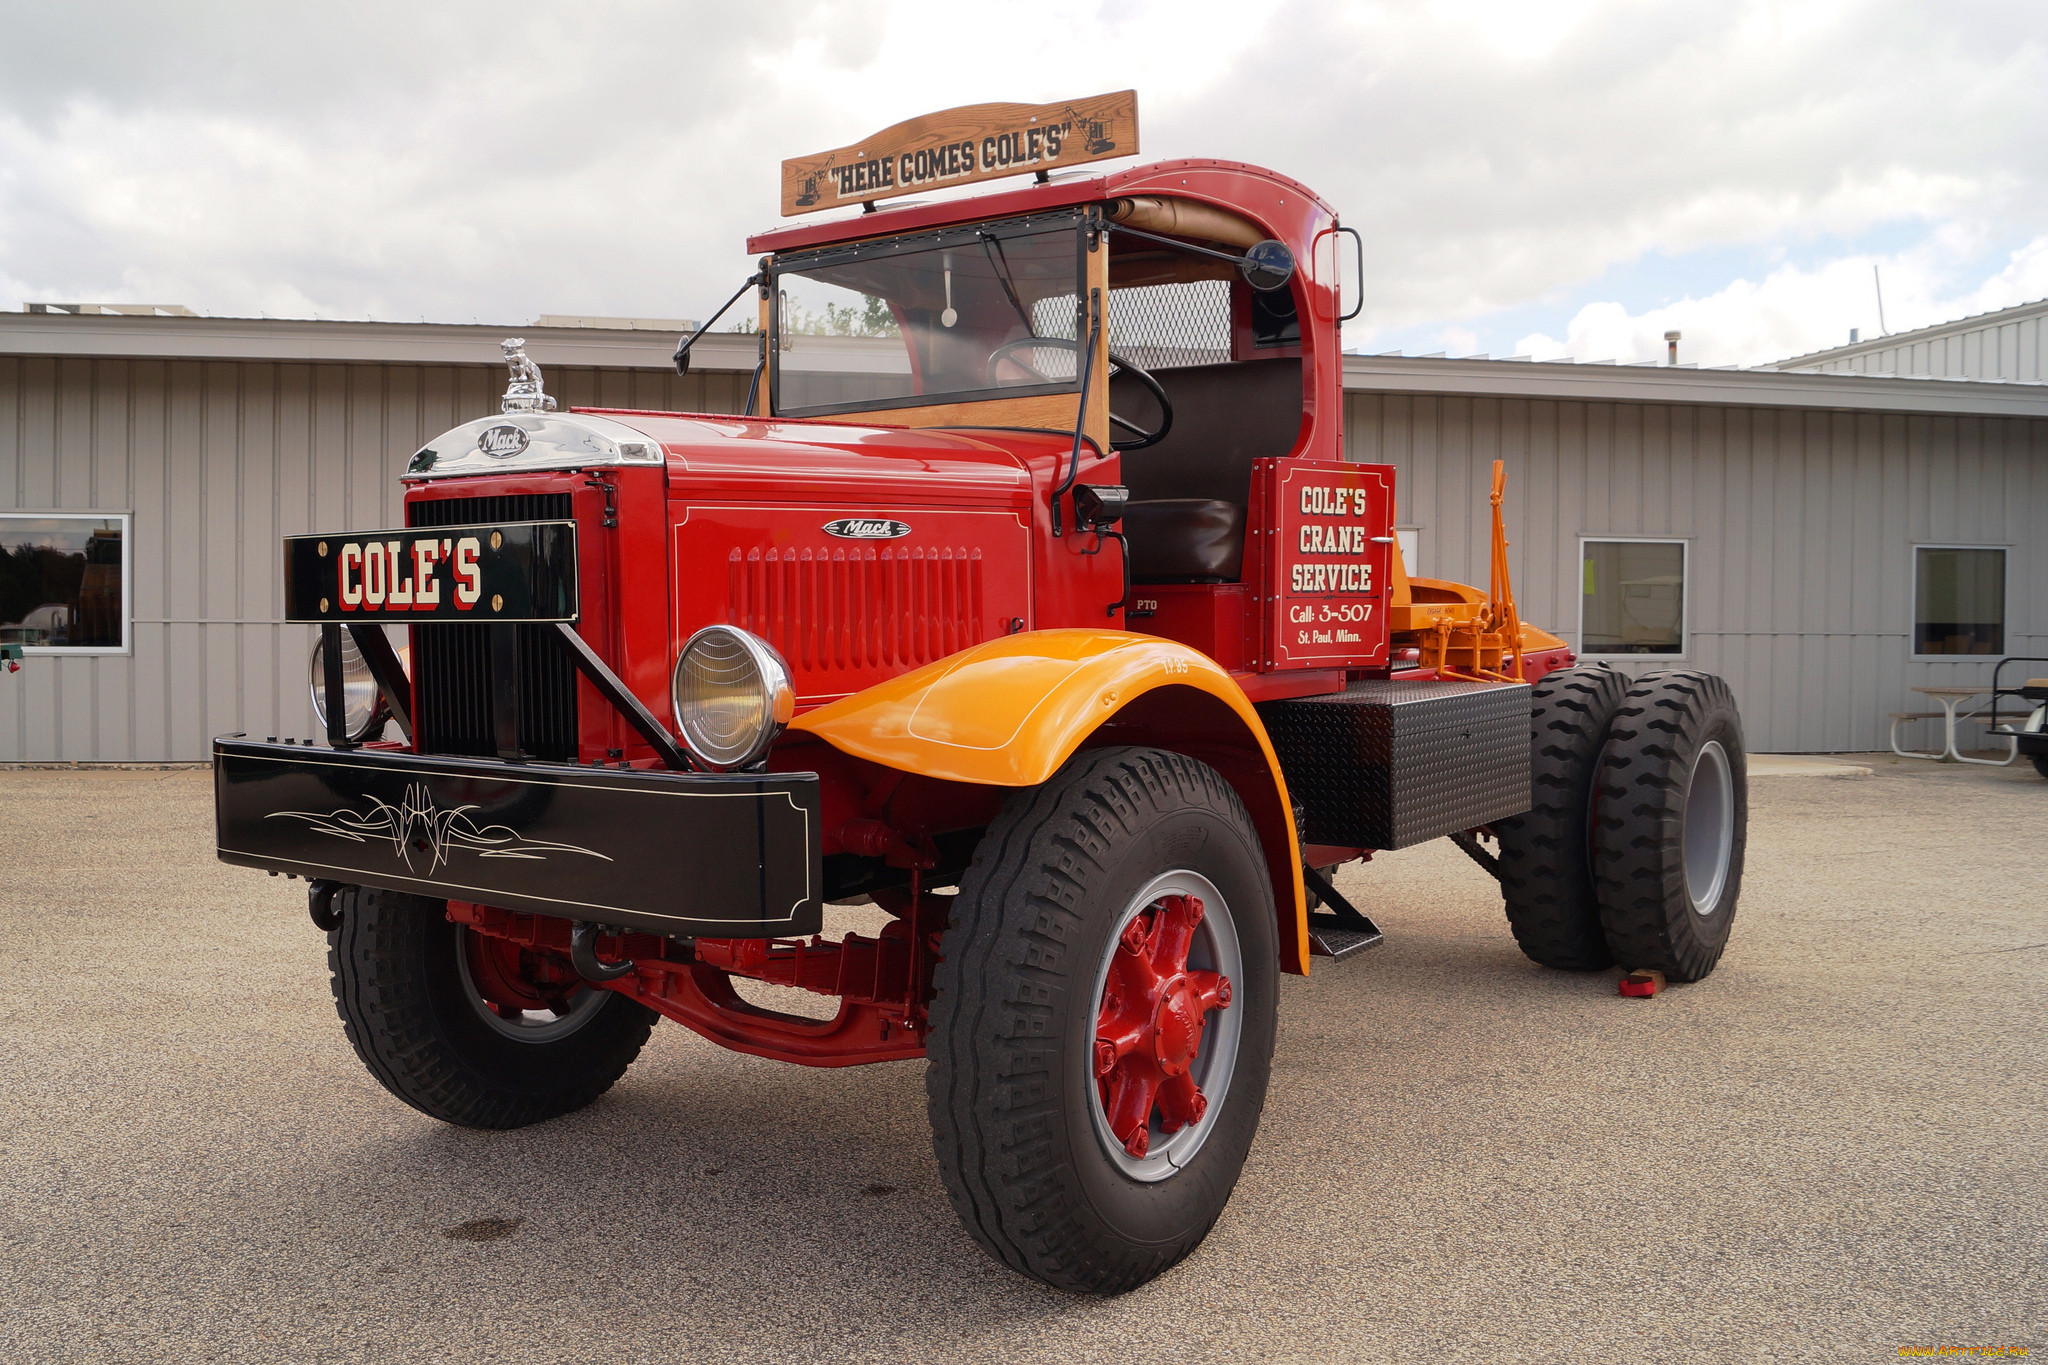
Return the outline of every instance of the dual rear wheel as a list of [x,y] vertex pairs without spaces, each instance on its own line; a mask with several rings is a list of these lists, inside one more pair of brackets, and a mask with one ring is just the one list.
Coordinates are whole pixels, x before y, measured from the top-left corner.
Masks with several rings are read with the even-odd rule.
[[1658,970],[1674,981],[1695,981],[1712,972],[1728,942],[1740,889],[1746,840],[1746,757],[1739,714],[1725,682],[1712,674],[1678,671],[1653,672],[1632,682],[1612,670],[1585,667],[1549,673],[1532,694],[1532,810],[1497,825],[1506,916],[1524,953],[1539,964],[1586,972],[1614,965]]

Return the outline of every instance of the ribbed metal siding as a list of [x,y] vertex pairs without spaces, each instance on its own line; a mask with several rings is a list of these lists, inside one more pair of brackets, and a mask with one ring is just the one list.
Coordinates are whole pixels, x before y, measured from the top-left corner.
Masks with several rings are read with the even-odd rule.
[[2008,654],[2048,654],[2048,421],[1723,407],[1353,393],[1347,396],[1346,457],[1397,466],[1397,524],[1421,526],[1418,574],[1485,584],[1488,571],[1488,482],[1493,458],[1507,460],[1510,555],[1522,618],[1578,642],[1580,536],[1673,537],[1688,541],[1688,656],[1679,662],[1624,662],[1632,674],[1658,667],[1696,668],[1724,675],[1738,697],[1752,750],[1768,752],[1882,751],[1891,712],[1927,709],[1912,685],[1988,682],[1992,659],[1970,655],[1940,662],[1911,660],[1913,546],[1924,542],[2009,546]]
[[1962,327],[1931,336],[1890,338],[1847,355],[1826,353],[1811,362],[1797,360],[1779,363],[1785,369],[2048,382],[2048,311],[2037,308],[2029,315],[2015,317],[1992,315],[1977,326]]
[[[281,537],[294,533],[400,526],[403,467],[421,443],[462,422],[497,411],[506,376],[502,366],[27,358],[0,355],[0,509],[128,512],[133,514],[132,652],[126,656],[38,657],[0,681],[0,760],[196,761],[207,758],[212,735],[226,733],[317,735],[306,678],[313,630],[281,621]],[[747,374],[547,367],[549,389],[569,405],[692,411],[735,411],[746,391]]]
[[[491,757],[496,753],[494,687],[491,660],[491,625],[430,625],[414,631],[420,752]],[[552,625],[515,625],[519,681],[518,737],[523,752],[548,760],[574,760],[578,753],[577,672]],[[406,504],[410,526],[425,527],[567,519],[573,512],[568,493],[424,499]]]

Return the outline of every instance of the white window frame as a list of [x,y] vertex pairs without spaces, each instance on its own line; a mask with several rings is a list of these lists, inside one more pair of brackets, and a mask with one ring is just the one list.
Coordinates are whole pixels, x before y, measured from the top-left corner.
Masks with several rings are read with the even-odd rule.
[[6,522],[33,520],[66,520],[119,521],[121,528],[122,557],[121,576],[121,642],[119,646],[72,646],[22,645],[23,656],[82,657],[131,655],[133,650],[133,585],[134,551],[132,513],[91,509],[61,508],[40,510],[16,509],[0,511],[0,541],[5,541]]
[[1424,528],[1419,525],[1397,525],[1393,530],[1401,548],[1404,570],[1411,577],[1424,577],[1419,568],[1421,532]]
[[[2013,629],[2012,620],[2014,553],[2011,544],[1991,543],[1916,542],[1911,547],[1906,623],[1911,662],[1954,663],[1973,661],[1995,661],[2009,653]],[[2004,571],[2002,584],[2003,646],[2000,651],[1990,654],[1918,653],[1918,585],[1919,555],[1921,550],[1997,550],[2003,554]]]
[[[1633,661],[1669,661],[1689,659],[1693,617],[1691,603],[1691,538],[1678,536],[1651,536],[1580,533],[1573,590],[1576,600],[1578,654],[1582,658],[1620,662]],[[1681,547],[1680,649],[1675,653],[1603,652],[1589,650],[1585,645],[1584,612],[1584,566],[1585,548],[1591,543],[1628,543],[1675,544]]]

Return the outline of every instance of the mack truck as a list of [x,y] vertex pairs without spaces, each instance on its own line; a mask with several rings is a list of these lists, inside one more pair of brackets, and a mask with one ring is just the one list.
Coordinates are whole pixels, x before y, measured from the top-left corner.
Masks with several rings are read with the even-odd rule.
[[[346,1039],[386,1091],[436,1121],[491,1130],[541,1123],[589,1105],[618,1081],[664,1018],[728,1049],[811,1067],[923,1060],[935,1163],[970,1238],[1015,1271],[1076,1292],[1129,1291],[1186,1258],[1224,1211],[1261,1121],[1284,979],[1351,961],[1382,938],[1368,876],[1336,874],[1376,854],[1449,837],[1499,882],[1509,928],[1529,959],[1559,970],[1652,969],[1679,983],[1706,977],[1727,944],[1743,872],[1747,788],[1740,716],[1719,677],[1581,666],[1564,639],[1518,619],[1496,466],[1486,586],[1411,575],[1397,543],[1395,468],[1345,459],[1340,333],[1360,240],[1309,187],[1256,165],[1183,158],[1115,170],[1069,164],[1134,151],[1136,124],[1073,105],[953,110],[954,135],[914,120],[832,164],[795,167],[794,204],[859,211],[783,225],[749,240],[759,268],[740,288],[759,355],[742,413],[561,409],[515,338],[502,408],[431,439],[406,464],[403,527],[292,536],[282,545],[288,617],[312,629],[313,737],[222,737],[213,745],[219,858],[306,881]],[[859,337],[860,366],[805,364],[824,320]],[[904,192],[1005,174],[1026,182],[881,207]],[[836,1010],[758,1003],[831,996]]]

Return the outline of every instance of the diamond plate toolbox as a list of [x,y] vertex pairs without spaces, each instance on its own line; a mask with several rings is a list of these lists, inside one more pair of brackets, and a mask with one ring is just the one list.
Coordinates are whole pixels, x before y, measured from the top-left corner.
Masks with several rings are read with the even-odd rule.
[[1293,799],[1306,808],[1302,842],[1395,850],[1523,812],[1530,807],[1530,687],[1525,684],[1374,680],[1351,683],[1344,692],[1259,705]]

